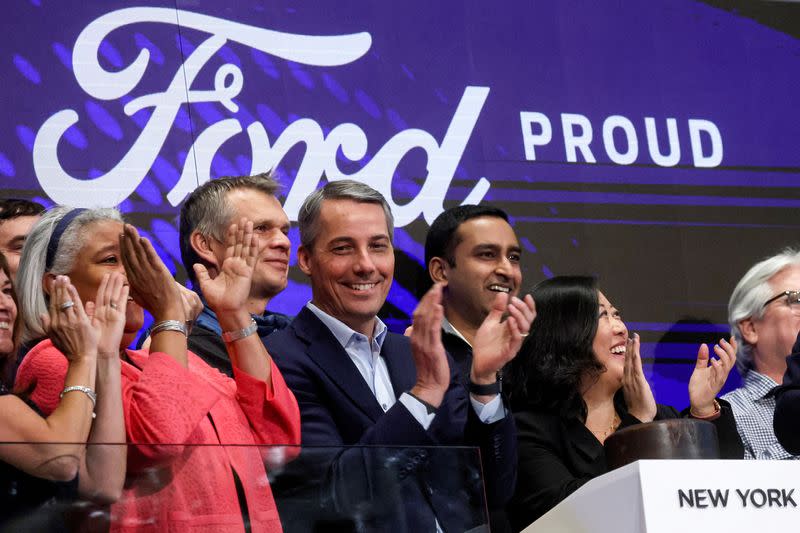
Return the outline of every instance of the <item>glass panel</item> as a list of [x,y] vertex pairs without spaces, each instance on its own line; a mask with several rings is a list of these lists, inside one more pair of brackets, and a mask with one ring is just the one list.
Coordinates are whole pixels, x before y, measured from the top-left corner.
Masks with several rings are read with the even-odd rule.
[[[242,531],[246,522],[252,531],[278,531],[278,521],[285,531],[433,531],[435,520],[447,531],[486,530],[487,516],[478,449],[463,447],[362,447],[202,446],[152,445],[126,447],[128,468],[122,493],[105,497],[118,497],[113,504],[103,504],[104,483],[114,476],[95,472],[77,481],[41,481],[0,462],[0,531],[209,531]],[[4,457],[19,457],[23,448],[32,454],[44,444],[6,443],[0,445]],[[91,445],[86,453],[96,457],[118,450],[118,445]],[[64,476],[68,469],[49,468],[50,475]],[[89,491],[99,495],[93,501],[85,496]]]

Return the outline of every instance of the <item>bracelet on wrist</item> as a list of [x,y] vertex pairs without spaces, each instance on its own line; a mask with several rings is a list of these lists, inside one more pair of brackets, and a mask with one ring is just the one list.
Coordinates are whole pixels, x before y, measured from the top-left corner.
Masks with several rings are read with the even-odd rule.
[[482,396],[495,395],[502,392],[502,375],[499,371],[496,376],[496,380],[494,383],[486,384],[476,384],[470,379],[468,383],[468,389],[470,393]]
[[95,391],[89,387],[81,386],[66,386],[62,391],[59,396],[60,399],[63,399],[64,395],[70,392],[82,392],[91,400],[92,404],[92,418],[96,417],[94,410],[96,406],[96,401],[97,397]]
[[703,420],[710,421],[715,419],[720,416],[721,412],[721,407],[716,398],[713,401],[714,412],[708,415],[703,416],[696,414],[693,408],[691,406],[689,412],[691,417],[699,420]]
[[179,332],[183,334],[188,337],[188,331],[186,326],[184,322],[176,320],[164,320],[155,324],[151,330],[150,333],[151,336],[164,331],[170,331]]
[[239,330],[229,331],[222,333],[222,338],[225,343],[231,343],[236,341],[247,337],[251,335],[257,331],[257,325],[254,319],[252,317],[250,324],[246,327]]
[[428,415],[435,414],[438,408],[427,402],[411,392],[412,391],[406,391],[410,396],[422,404],[426,409]]

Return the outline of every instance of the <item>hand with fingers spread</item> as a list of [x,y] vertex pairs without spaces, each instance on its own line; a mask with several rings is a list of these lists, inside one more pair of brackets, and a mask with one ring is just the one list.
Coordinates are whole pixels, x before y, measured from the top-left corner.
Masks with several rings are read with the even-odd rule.
[[712,348],[719,359],[710,358],[708,346],[704,343],[699,348],[696,366],[690,378],[688,387],[692,415],[701,418],[713,416],[716,410],[714,400],[726,381],[730,371],[733,367],[736,359],[736,342],[732,336],[728,342],[724,338]]
[[[473,345],[473,358],[470,379],[475,384],[490,384],[496,382],[496,373],[515,357],[521,346],[523,339],[528,333],[536,314],[535,304],[531,295],[526,295],[524,300],[516,297],[509,298],[507,293],[497,293],[490,312],[476,333]],[[504,321],[503,317],[507,310],[508,314]]]
[[212,279],[204,266],[200,264],[195,264],[194,269],[203,294],[208,304],[218,315],[223,314],[242,312],[249,322],[249,316],[245,306],[250,293],[250,288],[258,251],[253,233],[253,223],[243,217],[238,224],[234,223],[229,227],[226,238],[226,250],[224,259],[220,267],[218,275]]
[[125,277],[120,273],[111,273],[103,276],[94,302],[86,302],[86,313],[90,318],[92,326],[97,330],[99,335],[98,352],[98,358],[115,358],[119,356],[120,346],[126,320],[126,308],[128,300],[129,288]]
[[638,334],[634,334],[632,339],[628,339],[625,356],[622,386],[626,404],[630,414],[642,422],[652,422],[657,414],[657,406],[650,386],[644,375],[640,353],[640,338]]
[[410,335],[411,349],[417,372],[417,382],[410,392],[416,397],[436,407],[440,405],[449,386],[451,378],[449,365],[441,337],[442,320],[444,316],[444,309],[442,305],[442,285],[437,283],[430,289],[420,301],[413,314],[413,329]]
[[56,347],[71,361],[83,358],[96,358],[99,340],[99,332],[92,324],[90,319],[87,315],[79,295],[67,276],[57,276],[52,282],[49,297],[48,315],[41,315],[41,319],[48,336]]
[[137,303],[152,314],[156,321],[169,319],[184,322],[186,319],[181,297],[171,274],[159,257],[149,240],[140,236],[136,228],[129,224],[125,224],[123,233],[120,237],[121,258],[126,272],[127,279],[130,285],[130,294]]

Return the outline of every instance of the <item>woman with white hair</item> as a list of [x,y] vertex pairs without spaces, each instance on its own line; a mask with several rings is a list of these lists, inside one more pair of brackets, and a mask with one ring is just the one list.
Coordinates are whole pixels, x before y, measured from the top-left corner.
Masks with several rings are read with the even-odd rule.
[[[148,240],[140,236],[134,227],[123,224],[116,210],[74,210],[58,208],[45,214],[28,238],[23,258],[30,272],[20,271],[23,299],[29,305],[42,305],[42,287],[36,280],[68,273],[82,299],[92,294],[105,273],[125,274],[132,295],[125,308],[125,334],[112,351],[121,364],[123,407],[129,449],[126,488],[120,501],[112,507],[112,530],[156,531],[171,530],[234,531],[244,530],[278,532],[281,527],[258,445],[299,444],[299,411],[295,399],[257,336],[245,304],[258,251],[254,240],[252,221],[232,226],[227,239],[228,253],[218,276],[212,281],[203,267],[195,267],[204,295],[227,332],[224,336],[234,370],[234,380],[223,375],[187,349],[187,310],[177,285]],[[63,379],[66,359],[47,338],[32,348],[20,365],[16,383]],[[126,350],[143,324],[143,307],[154,316],[150,350]],[[45,412],[58,404],[57,386],[33,391],[31,396]],[[28,340],[44,331],[35,311],[22,306]]]
[[[113,338],[121,336],[123,322],[108,304],[121,305],[128,297],[121,276],[106,277],[94,298],[97,305],[88,306],[87,313],[67,276],[57,276],[48,284],[49,306],[43,318],[44,328],[67,358],[60,405],[47,418],[21,397],[10,393],[0,381],[0,515],[0,528],[16,529],[61,527],[63,522],[53,504],[83,497],[99,503],[112,503],[121,493],[124,478],[125,446],[86,446],[86,442],[119,442],[124,438],[119,373],[112,375],[105,373],[98,352],[101,337]],[[15,291],[11,282],[11,273],[5,258],[0,253],[0,359],[13,365],[16,350],[15,335],[19,324]],[[117,392],[103,396],[107,387]],[[101,400],[97,401],[96,391],[101,391]]]

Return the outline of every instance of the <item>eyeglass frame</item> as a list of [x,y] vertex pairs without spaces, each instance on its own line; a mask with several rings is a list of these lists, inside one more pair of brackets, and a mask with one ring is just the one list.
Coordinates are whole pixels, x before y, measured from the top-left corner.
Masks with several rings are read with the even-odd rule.
[[[787,297],[787,304],[791,307],[793,303],[800,304],[800,290],[786,290],[770,298],[762,305],[762,309],[766,308],[766,306],[775,301],[783,297]],[[797,299],[794,302],[790,301],[789,298],[793,293]]]

